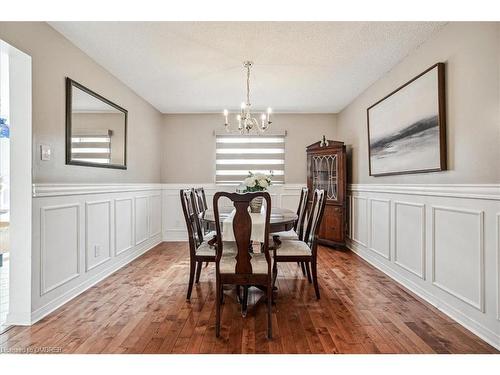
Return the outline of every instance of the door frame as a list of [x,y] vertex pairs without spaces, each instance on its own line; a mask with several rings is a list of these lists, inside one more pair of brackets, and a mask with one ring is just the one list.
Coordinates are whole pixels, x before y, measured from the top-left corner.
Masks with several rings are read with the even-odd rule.
[[10,107],[9,111],[10,123],[14,124],[10,130],[10,217],[9,234],[10,240],[9,263],[9,309],[6,325],[31,325],[31,299],[32,219],[32,60],[30,56],[4,41],[0,40],[1,47],[7,50],[9,57],[9,85]]

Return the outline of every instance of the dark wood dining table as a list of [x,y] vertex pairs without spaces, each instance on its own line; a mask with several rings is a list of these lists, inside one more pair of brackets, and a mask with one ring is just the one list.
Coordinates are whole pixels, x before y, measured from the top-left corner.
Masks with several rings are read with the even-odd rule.
[[[283,231],[287,231],[293,229],[294,224],[298,217],[296,213],[291,210],[283,208],[277,208],[273,207],[271,210],[270,225],[270,234]],[[205,230],[215,230],[215,219],[214,210],[208,209],[200,214],[200,221]],[[245,286],[243,296],[240,300],[242,315],[246,316],[247,312],[248,294],[248,287]],[[234,208],[232,207],[223,207],[219,207],[219,219],[221,223],[228,217],[229,217]],[[265,288],[258,286],[259,289],[264,290]]]
[[[297,214],[291,210],[283,208],[273,208],[271,209],[270,226],[270,233],[274,233],[282,231],[287,231],[292,229],[297,218]],[[214,210],[209,209],[200,214],[200,219],[203,227],[208,230],[215,230],[215,219]],[[232,207],[219,207],[219,216],[221,223],[230,215],[234,208]]]

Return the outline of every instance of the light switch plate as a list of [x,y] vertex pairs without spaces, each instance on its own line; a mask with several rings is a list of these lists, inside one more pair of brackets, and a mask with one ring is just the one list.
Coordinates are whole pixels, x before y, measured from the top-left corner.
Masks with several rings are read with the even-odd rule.
[[40,145],[41,155],[41,160],[44,161],[50,161],[51,159],[51,147],[48,145]]

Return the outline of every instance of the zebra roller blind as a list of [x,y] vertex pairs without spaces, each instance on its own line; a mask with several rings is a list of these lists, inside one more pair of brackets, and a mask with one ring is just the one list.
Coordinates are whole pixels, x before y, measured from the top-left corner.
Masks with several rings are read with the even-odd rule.
[[222,184],[237,185],[243,181],[247,176],[249,171],[256,173],[261,173],[270,174],[271,170],[273,175],[273,184],[283,184],[285,180],[285,133],[280,134],[267,135],[240,135],[216,134],[216,184]]
[[72,133],[71,142],[71,148],[72,160],[85,162],[89,162],[107,164],[111,163],[111,138],[112,132],[109,130],[88,130],[80,129],[73,134]]

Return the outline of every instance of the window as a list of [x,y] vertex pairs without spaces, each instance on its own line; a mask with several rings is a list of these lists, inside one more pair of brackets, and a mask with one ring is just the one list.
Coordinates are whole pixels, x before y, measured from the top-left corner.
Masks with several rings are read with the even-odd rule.
[[258,173],[273,174],[273,184],[283,184],[285,177],[285,134],[261,135],[240,135],[216,134],[216,184],[224,184],[237,185],[242,182],[249,172]]
[[71,146],[72,160],[76,161],[109,164],[111,161],[111,131],[87,130],[80,129],[77,134],[72,134],[71,141]]

